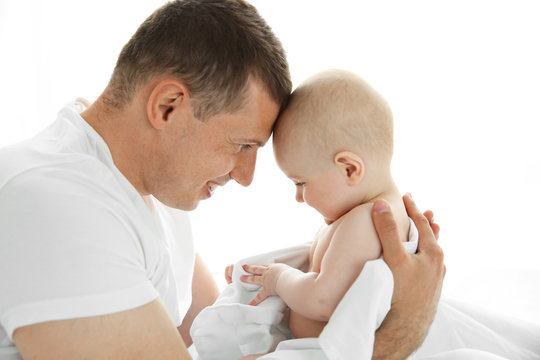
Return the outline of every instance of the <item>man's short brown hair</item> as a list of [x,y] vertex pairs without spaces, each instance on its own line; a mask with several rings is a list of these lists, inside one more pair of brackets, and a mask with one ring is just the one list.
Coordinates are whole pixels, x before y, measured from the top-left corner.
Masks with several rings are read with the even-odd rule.
[[129,102],[137,88],[154,76],[164,74],[169,75],[181,81],[186,85],[195,104],[195,117],[202,119],[222,111],[231,112],[237,110],[242,106],[248,77],[253,76],[262,81],[271,97],[283,108],[292,89],[288,65],[283,47],[268,25],[253,6],[242,0],[177,0],[169,3],[158,9],[144,21],[133,36],[121,51],[104,99],[110,104],[119,108]]

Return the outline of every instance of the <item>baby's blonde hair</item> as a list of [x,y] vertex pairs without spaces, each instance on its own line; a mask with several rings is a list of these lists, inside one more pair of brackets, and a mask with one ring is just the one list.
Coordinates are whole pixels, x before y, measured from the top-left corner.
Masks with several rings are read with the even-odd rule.
[[287,107],[277,123],[274,136],[278,138],[286,136],[299,142],[305,141],[317,152],[326,157],[333,157],[338,151],[353,151],[363,157],[367,157],[390,163],[393,151],[393,118],[391,110],[386,101],[365,81],[353,73],[341,70],[327,70],[313,76],[305,81],[295,89],[290,98]]

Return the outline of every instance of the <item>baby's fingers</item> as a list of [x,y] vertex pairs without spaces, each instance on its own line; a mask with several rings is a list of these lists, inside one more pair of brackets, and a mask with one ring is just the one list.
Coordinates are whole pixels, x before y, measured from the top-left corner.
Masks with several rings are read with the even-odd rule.
[[251,284],[255,284],[261,286],[262,286],[262,280],[261,276],[255,275],[242,275],[240,278],[241,281],[245,283]]
[[268,268],[267,266],[251,265],[242,265],[243,269],[247,272],[256,275],[262,275]]
[[257,295],[250,303],[249,305],[255,306],[259,304],[265,299],[268,297],[265,290],[263,288]]
[[231,284],[232,280],[232,275],[234,268],[234,264],[230,264],[232,265],[227,266],[225,270],[225,278],[228,284]]

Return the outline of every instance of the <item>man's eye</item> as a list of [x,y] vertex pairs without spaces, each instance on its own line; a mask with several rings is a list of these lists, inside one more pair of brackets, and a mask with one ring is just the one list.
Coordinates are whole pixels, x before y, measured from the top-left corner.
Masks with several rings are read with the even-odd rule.
[[240,146],[240,150],[250,150],[252,147],[252,145],[250,144],[241,144]]
[[306,184],[303,182],[295,182],[295,184],[294,182],[295,186],[303,186]]

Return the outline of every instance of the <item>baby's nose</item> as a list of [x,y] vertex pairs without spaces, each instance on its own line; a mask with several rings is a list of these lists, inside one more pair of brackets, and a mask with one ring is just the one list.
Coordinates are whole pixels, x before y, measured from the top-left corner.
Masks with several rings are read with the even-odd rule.
[[303,189],[300,187],[298,187],[296,193],[296,201],[302,203],[304,202],[303,193]]

